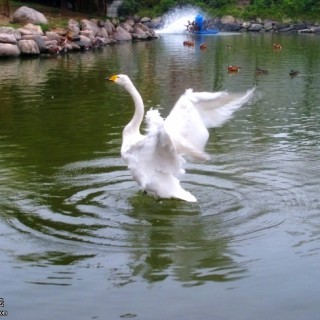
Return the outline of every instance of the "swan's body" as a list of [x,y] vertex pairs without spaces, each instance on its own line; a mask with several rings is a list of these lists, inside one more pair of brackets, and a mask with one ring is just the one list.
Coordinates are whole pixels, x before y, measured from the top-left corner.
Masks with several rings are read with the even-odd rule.
[[162,118],[157,110],[151,110],[146,113],[147,135],[140,134],[140,128],[144,115],[144,106],[142,98],[127,75],[116,75],[108,79],[124,87],[130,94],[134,100],[135,108],[134,116],[123,130],[123,140],[120,154],[128,166],[133,178],[143,191],[160,198],[175,198],[191,202],[196,202],[196,198],[189,192],[183,189],[177,177],[184,172],[182,166],[185,161],[183,157],[188,156],[196,160],[208,160],[209,156],[203,151],[209,136],[208,128],[219,126],[229,119],[234,111],[247,102],[252,95],[253,89],[242,95],[232,95],[226,92],[194,92],[190,88],[181,96],[166,119]]

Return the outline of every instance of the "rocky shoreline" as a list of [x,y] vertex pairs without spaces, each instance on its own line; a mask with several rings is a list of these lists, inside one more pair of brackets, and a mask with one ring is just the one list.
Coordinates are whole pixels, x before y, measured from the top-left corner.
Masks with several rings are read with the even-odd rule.
[[13,16],[14,22],[26,22],[24,26],[16,29],[11,27],[0,27],[0,57],[37,56],[43,54],[57,54],[78,51],[91,50],[101,48],[107,45],[125,41],[158,39],[158,36],[154,30],[145,24],[149,19],[137,21],[129,19],[121,23],[117,19],[103,21],[96,19],[83,19],[79,22],[73,19],[70,19],[66,28],[61,28],[44,32],[41,26],[46,25],[45,17],[40,13],[28,7],[20,7],[25,10],[21,13],[21,20],[16,14]]
[[[40,13],[28,7],[20,7],[13,17],[13,22],[26,23],[23,27],[17,29],[10,27],[0,27],[0,57],[38,56],[44,54],[55,54],[66,53],[76,51],[97,49],[112,44],[125,41],[137,41],[157,39],[158,36],[155,30],[161,28],[161,18],[152,20],[148,18],[138,19],[130,18],[124,22],[120,22],[116,19],[103,21],[96,19],[83,19],[79,22],[73,19],[70,19],[67,27],[48,31],[43,31],[41,26],[46,26],[46,18]],[[269,20],[259,21],[242,21],[230,16],[224,16],[226,17],[210,19],[207,24],[221,32],[252,32],[297,33],[307,33],[320,34],[320,26],[306,23],[282,23]]]
[[309,33],[320,34],[320,26],[315,24],[304,22],[295,23],[287,22],[279,22],[271,20],[265,19],[267,20],[258,19],[254,21],[244,21],[240,19],[235,18],[232,16],[226,16],[224,17],[211,19],[208,23],[222,32],[255,32],[294,33]]

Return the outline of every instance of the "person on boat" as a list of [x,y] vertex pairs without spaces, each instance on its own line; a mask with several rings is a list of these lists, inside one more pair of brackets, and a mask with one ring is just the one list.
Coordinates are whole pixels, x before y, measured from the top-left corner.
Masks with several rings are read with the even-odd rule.
[[196,31],[201,31],[203,30],[204,20],[202,15],[198,14],[195,18]]

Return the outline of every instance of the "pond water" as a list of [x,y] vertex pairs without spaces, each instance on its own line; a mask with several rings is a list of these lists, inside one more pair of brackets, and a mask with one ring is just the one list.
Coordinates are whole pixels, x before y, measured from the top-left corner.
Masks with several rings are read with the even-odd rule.
[[[320,71],[320,38],[313,35],[234,34],[201,37],[163,34],[158,41],[127,43],[107,47],[100,51],[41,58],[0,61],[0,230],[1,296],[9,319],[115,319],[128,318],[162,320],[224,319],[237,320],[315,319],[319,316],[320,236],[320,149],[319,145],[320,103],[319,83]],[[164,117],[186,88],[204,91],[220,90],[241,91],[257,86],[253,100],[242,107],[224,127],[212,130],[207,148],[212,159],[206,163],[188,163],[181,184],[198,198],[198,204],[193,204],[172,200],[159,201],[140,193],[120,157],[121,130],[133,114],[131,97],[119,87],[106,81],[105,77],[115,73],[127,73],[142,94],[147,108],[159,106]],[[228,74],[227,66],[234,64],[241,66],[240,73]],[[181,44],[187,39],[195,40],[195,47],[185,47]],[[255,75],[256,66],[269,70],[268,74]],[[300,75],[292,78],[288,75],[291,69],[299,69]],[[273,50],[272,43],[281,43],[283,50]],[[207,51],[198,49],[201,42],[208,44]]]

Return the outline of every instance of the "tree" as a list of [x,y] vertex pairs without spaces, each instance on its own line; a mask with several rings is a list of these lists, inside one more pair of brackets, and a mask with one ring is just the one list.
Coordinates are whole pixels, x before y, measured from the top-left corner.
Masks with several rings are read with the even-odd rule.
[[0,0],[0,6],[1,14],[3,14],[5,16],[9,17],[10,15],[10,0]]

